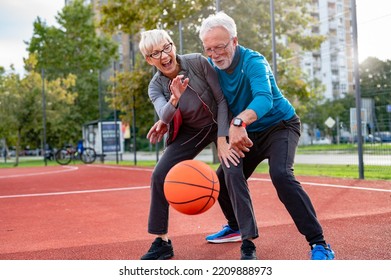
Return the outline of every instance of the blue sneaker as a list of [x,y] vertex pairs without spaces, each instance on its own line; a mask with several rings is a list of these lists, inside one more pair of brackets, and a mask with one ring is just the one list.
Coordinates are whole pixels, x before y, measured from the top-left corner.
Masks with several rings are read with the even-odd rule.
[[237,231],[232,230],[229,225],[225,225],[222,230],[214,234],[208,235],[206,238],[207,241],[211,243],[219,243],[236,242],[241,241],[241,235],[239,230]]
[[312,249],[310,253],[311,255],[311,260],[332,260],[335,258],[335,254],[333,250],[331,250],[330,244],[329,246],[328,244],[326,249],[323,245],[316,244]]

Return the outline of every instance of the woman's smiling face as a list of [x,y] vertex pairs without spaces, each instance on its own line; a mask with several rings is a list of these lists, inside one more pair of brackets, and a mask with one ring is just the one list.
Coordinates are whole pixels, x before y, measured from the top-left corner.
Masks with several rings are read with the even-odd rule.
[[174,44],[165,40],[158,45],[154,46],[153,50],[146,58],[148,63],[154,66],[162,72],[163,74],[171,79],[175,78],[179,72],[179,67],[178,63],[176,59],[176,49]]

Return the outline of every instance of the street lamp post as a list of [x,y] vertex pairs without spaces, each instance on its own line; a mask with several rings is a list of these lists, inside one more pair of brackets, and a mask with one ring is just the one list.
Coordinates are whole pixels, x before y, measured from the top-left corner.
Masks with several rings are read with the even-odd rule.
[[363,154],[362,132],[361,109],[361,104],[360,81],[359,77],[358,56],[358,44],[357,27],[356,4],[356,0],[351,0],[352,20],[353,43],[354,57],[354,73],[355,83],[356,103],[357,137],[358,153],[359,175],[359,179],[364,179]]
[[273,71],[275,81],[277,81],[277,68],[276,55],[276,51],[275,32],[275,28],[274,7],[274,0],[270,0],[270,8],[271,24],[272,42],[272,53]]
[[45,94],[44,69],[41,69],[42,88],[42,104],[43,122],[43,147],[42,152],[44,160],[45,166],[47,166],[46,147],[46,96]]

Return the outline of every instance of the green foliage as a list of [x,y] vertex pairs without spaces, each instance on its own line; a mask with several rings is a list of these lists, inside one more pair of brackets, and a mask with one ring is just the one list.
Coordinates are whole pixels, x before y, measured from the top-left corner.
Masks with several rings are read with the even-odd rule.
[[[44,90],[46,99],[47,125],[48,128],[53,128],[53,132],[49,137],[49,141],[53,143],[59,141],[60,133],[56,133],[60,129],[66,130],[64,119],[64,116],[69,115],[77,94],[68,90],[75,86],[75,75],[70,75],[50,81],[45,81],[43,86],[41,73],[31,71],[22,79],[18,74],[12,73],[2,76],[1,82],[0,99],[0,132],[5,139],[9,146],[16,146],[18,151],[27,146],[34,148],[40,148],[42,145],[43,115],[42,110],[43,106],[42,101],[42,93]],[[26,60],[27,66],[33,69],[36,62],[35,55]]]
[[212,2],[211,0],[179,0],[175,1],[169,0],[160,0],[159,2],[155,0],[145,0],[141,1],[135,0],[111,0],[101,8],[102,17],[100,25],[105,31],[113,33],[120,31],[131,35],[137,33],[143,29],[150,29],[159,28],[170,29],[180,21],[190,16]]
[[385,131],[390,130],[390,115],[391,113],[387,112],[387,105],[391,105],[391,60],[383,61],[369,56],[360,66],[360,82],[361,98],[370,98],[374,100],[374,106],[376,118],[375,129],[377,131]]
[[28,45],[28,50],[30,54],[36,54],[38,62],[33,68],[26,68],[30,71],[44,69],[47,80],[53,80],[59,78],[66,77],[71,74],[77,77],[76,84],[68,90],[77,94],[72,108],[67,115],[63,117],[63,124],[60,132],[57,127],[48,126],[48,135],[52,137],[56,134],[60,133],[58,137],[64,143],[50,143],[62,146],[66,142],[75,142],[81,138],[81,131],[82,125],[88,122],[99,118],[99,102],[98,75],[99,71],[104,69],[116,55],[117,47],[113,41],[102,33],[98,37],[97,30],[97,26],[94,20],[94,14],[91,5],[84,5],[83,1],[77,0],[66,5],[56,18],[60,27],[51,27],[47,26],[38,17],[34,24],[34,33]]
[[[369,57],[360,66],[360,90],[362,98],[370,98],[374,100],[375,120],[375,126],[374,131],[385,131],[389,130],[389,116],[386,109],[386,105],[391,104],[391,61],[380,61],[379,59]],[[335,121],[338,117],[341,127],[350,130],[350,108],[356,108],[356,94],[352,92],[339,99],[331,100],[316,99],[307,101],[305,109],[301,115],[302,122],[309,124],[311,128],[318,128],[327,135],[336,135],[336,129],[330,130],[324,123],[327,118],[332,117]]]
[[133,112],[137,116],[141,115],[143,117],[136,117],[136,126],[138,129],[138,136],[145,136],[154,122],[154,108],[148,97],[148,85],[152,75],[151,68],[146,66],[146,62],[142,61],[139,66],[137,63],[135,69],[131,72],[121,72],[116,74],[115,78],[112,79],[112,83],[116,86],[110,89],[111,93],[108,98],[109,103],[111,104],[111,108],[115,108],[121,111],[121,120],[126,123],[132,125],[133,121]]

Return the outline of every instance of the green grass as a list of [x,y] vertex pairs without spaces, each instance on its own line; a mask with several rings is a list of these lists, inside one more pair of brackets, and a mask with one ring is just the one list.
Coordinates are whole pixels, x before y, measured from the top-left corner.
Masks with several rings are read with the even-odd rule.
[[[324,176],[329,177],[348,178],[359,179],[359,171],[357,165],[337,165],[315,164],[295,164],[294,168],[295,172],[295,175],[310,176]],[[391,167],[371,166],[364,166],[364,171],[365,179],[372,180],[391,180]],[[256,170],[256,172],[263,173],[268,173],[268,168],[267,164],[261,164]],[[389,170],[386,172],[382,172],[381,169],[385,169],[386,168]]]
[[[357,165],[341,165],[311,164],[295,164],[294,169],[295,175],[300,176],[322,176],[331,177],[346,178],[359,179],[359,173]],[[391,176],[390,167],[370,166],[365,166],[365,179],[372,180],[391,180]],[[261,163],[256,169],[256,173],[268,174],[268,170],[269,166],[265,163]],[[379,171],[379,168],[387,168],[389,172],[383,172]],[[211,165],[215,168],[219,165]]]
[[[358,165],[337,165],[315,164],[295,164],[295,174],[298,176],[322,176],[344,178],[348,178],[359,179]],[[391,180],[390,166],[364,166],[364,171],[365,179],[378,180]],[[30,167],[45,166],[44,160],[26,160],[21,157],[19,167]],[[152,167],[157,163],[154,161],[138,161],[136,166],[143,167]],[[268,166],[266,163],[261,163],[255,171],[263,174],[268,174]],[[4,163],[3,160],[0,164],[0,168],[13,168],[15,163],[11,162]],[[120,161],[118,165],[127,166],[134,166],[133,161]],[[54,161],[47,161],[47,166],[59,165]],[[115,165],[116,161],[106,161],[105,164]],[[210,164],[216,170],[219,164]],[[70,165],[74,164],[72,161]]]
[[[357,165],[345,165],[307,164],[295,164],[295,175],[310,176],[322,176],[331,177],[346,178],[359,179],[359,173]],[[365,179],[378,180],[391,180],[391,174],[389,166],[381,167],[383,166],[365,166]],[[256,172],[263,174],[268,174],[268,166],[266,163],[262,163],[257,167]],[[153,167],[156,162],[154,161],[139,161],[136,166],[145,167]],[[119,166],[120,165],[134,166],[133,162],[128,161],[119,162]],[[209,164],[216,170],[219,164]],[[117,164],[114,162],[106,162],[106,164]],[[381,169],[385,169],[383,173]]]
[[[357,144],[333,144],[329,145],[313,145],[299,146],[297,150],[297,154],[320,153],[334,152],[345,153],[357,153]],[[363,145],[363,149],[364,153],[372,153],[378,151],[380,151],[385,154],[391,154],[391,143],[384,143],[368,144],[368,143]]]

